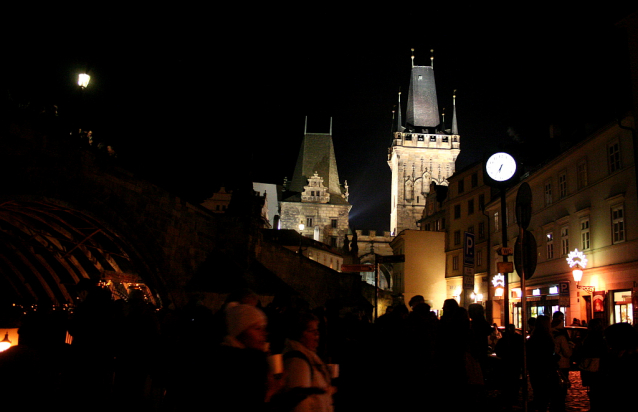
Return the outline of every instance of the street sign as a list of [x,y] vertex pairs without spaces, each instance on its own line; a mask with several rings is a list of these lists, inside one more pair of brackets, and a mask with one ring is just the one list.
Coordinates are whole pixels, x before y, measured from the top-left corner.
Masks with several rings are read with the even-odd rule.
[[513,254],[513,248],[509,247],[501,247],[497,249],[497,254],[501,256],[509,256]]
[[357,264],[353,265],[342,265],[341,267],[341,271],[346,273],[357,272],[371,272],[375,271],[375,265],[371,264]]
[[376,262],[379,263],[396,263],[405,262],[405,255],[401,254],[402,255],[395,255],[383,256],[377,255],[376,258]]
[[516,241],[515,246],[514,262],[516,269],[519,274],[524,273],[524,278],[527,280],[531,278],[536,268],[537,262],[537,244],[534,235],[529,231],[525,230],[523,233],[523,237],[519,236]]
[[474,267],[474,259],[475,251],[474,234],[469,232],[465,232],[464,255],[464,266]]
[[463,289],[466,290],[474,290],[474,269],[470,267],[466,267],[464,268],[463,281]]
[[513,263],[511,262],[497,262],[497,267],[498,273],[512,273],[514,269]]

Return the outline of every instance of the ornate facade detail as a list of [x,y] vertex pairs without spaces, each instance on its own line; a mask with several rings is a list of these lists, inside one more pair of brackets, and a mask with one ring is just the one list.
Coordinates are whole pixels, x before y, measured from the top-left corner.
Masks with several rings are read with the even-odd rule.
[[324,179],[315,172],[313,176],[308,179],[308,185],[304,187],[304,191],[301,196],[302,202],[323,203],[328,203],[330,199],[330,195],[327,188],[323,184]]

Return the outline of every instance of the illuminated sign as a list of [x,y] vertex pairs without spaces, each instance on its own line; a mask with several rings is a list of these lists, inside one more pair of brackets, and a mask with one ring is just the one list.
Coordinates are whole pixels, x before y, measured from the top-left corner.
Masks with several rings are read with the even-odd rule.
[[540,289],[534,289],[532,293],[534,297],[535,296],[540,296],[541,294],[541,293]]
[[494,287],[504,287],[505,280],[504,275],[503,275],[499,273],[494,276],[492,280],[492,283]]
[[574,249],[576,250],[569,252],[568,256],[566,259],[570,267],[579,266],[579,267],[584,269],[587,265],[588,261],[585,255],[582,251],[578,251],[578,249]]

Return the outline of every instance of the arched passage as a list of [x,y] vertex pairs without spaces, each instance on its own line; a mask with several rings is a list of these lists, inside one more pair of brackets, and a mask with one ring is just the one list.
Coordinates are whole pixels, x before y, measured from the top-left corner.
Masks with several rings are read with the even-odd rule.
[[61,306],[72,304],[76,296],[75,285],[82,279],[90,279],[109,287],[116,297],[124,298],[128,296],[128,289],[132,287],[142,289],[149,300],[157,306],[162,304],[153,276],[144,260],[122,234],[106,223],[83,211],[50,199],[30,200],[5,200],[0,202],[0,300],[9,303]]

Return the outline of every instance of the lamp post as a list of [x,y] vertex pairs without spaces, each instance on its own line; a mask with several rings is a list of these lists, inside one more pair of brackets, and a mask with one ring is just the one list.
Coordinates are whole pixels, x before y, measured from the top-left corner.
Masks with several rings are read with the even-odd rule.
[[302,248],[303,230],[305,229],[305,225],[302,223],[300,223],[298,227],[300,236],[298,254],[301,255],[303,254]]

